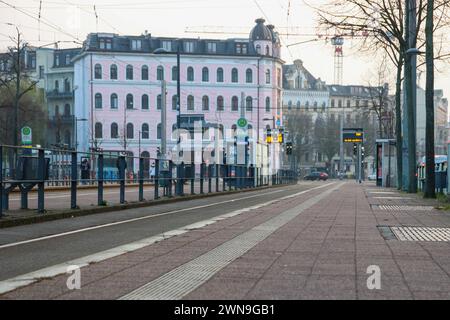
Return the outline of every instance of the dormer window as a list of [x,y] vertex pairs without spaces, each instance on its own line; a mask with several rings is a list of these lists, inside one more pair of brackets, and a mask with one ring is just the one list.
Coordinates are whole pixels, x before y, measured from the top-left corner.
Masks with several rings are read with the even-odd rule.
[[191,41],[186,41],[188,42],[184,42],[184,51],[188,53],[190,53],[194,52],[194,43]]
[[102,49],[107,50],[111,50],[112,48],[112,39],[106,38],[100,38],[99,41],[99,48]]
[[172,51],[172,42],[170,41],[162,41],[162,48],[168,51]]
[[59,55],[56,55],[55,58],[55,66],[59,66],[60,64]]
[[247,54],[247,44],[242,44],[242,54]]
[[242,52],[242,45],[239,43],[237,43],[236,46],[236,52],[237,54],[241,54]]
[[142,48],[142,41],[138,39],[133,39],[135,40],[131,40],[131,50],[138,51],[140,51]]
[[207,45],[208,54],[209,53],[216,53],[217,48],[217,44],[214,42],[209,42]]

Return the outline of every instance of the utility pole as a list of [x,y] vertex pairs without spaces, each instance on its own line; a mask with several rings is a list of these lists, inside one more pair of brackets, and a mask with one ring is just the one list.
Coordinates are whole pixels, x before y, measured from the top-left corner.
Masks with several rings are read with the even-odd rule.
[[166,81],[162,79],[161,84],[161,147],[160,151],[161,155],[161,159],[165,159],[166,157],[166,152],[167,142],[166,135],[167,123],[166,118],[167,118],[166,114],[167,110],[166,101]]

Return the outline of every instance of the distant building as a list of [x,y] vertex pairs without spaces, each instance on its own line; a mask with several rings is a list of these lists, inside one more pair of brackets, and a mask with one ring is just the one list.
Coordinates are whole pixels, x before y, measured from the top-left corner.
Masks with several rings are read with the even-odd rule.
[[[212,39],[179,39],[164,37],[154,37],[147,33],[139,36],[124,36],[107,33],[89,33],[80,53],[75,59],[75,86],[76,118],[87,118],[88,122],[78,122],[78,132],[84,132],[78,137],[80,149],[85,150],[96,146],[106,150],[122,150],[134,156],[142,155],[156,157],[161,135],[161,80],[167,81],[167,134],[169,152],[177,143],[171,133],[176,127],[177,112],[176,77],[177,73],[176,60],[177,45],[180,45],[181,59],[181,97],[180,102],[182,127],[192,131],[194,121],[200,121],[208,125],[220,125],[222,130],[236,128],[236,122],[241,116],[241,105],[251,128],[257,131],[256,135],[263,141],[265,128],[282,125],[282,61],[280,57],[280,40],[272,25],[266,26],[263,19],[257,19],[249,38],[220,40]],[[251,137],[255,142],[258,137]],[[279,157],[274,157],[275,164]]]

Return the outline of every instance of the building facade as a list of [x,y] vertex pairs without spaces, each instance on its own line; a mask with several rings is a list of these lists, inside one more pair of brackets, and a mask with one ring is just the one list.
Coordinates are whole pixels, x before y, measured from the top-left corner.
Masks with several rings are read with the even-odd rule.
[[[258,19],[248,39],[209,40],[154,37],[147,33],[139,36],[120,36],[115,34],[97,33],[88,36],[79,55],[74,59],[75,83],[75,116],[79,119],[89,119],[85,122],[77,121],[77,131],[84,133],[78,136],[79,149],[87,151],[91,148],[100,148],[106,151],[124,151],[135,157],[139,155],[157,157],[161,139],[162,80],[166,82],[166,95],[168,154],[170,158],[177,140],[172,134],[177,122],[177,65],[176,54],[179,45],[180,57],[180,118],[181,126],[190,130],[190,125],[196,121],[212,126],[221,125],[226,139],[226,131],[236,128],[237,120],[243,116],[248,120],[249,126],[254,132],[250,139],[263,142],[265,127],[281,126],[282,76],[283,62],[280,58],[280,42],[273,26],[266,26],[263,19]],[[210,143],[213,137],[203,137],[204,143]]]

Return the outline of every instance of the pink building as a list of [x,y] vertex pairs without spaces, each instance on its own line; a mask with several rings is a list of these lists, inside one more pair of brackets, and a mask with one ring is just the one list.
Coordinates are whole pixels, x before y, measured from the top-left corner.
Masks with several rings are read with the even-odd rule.
[[[155,157],[161,142],[161,79],[166,81],[167,129],[168,157],[177,143],[172,133],[177,121],[177,63],[176,56],[177,46],[180,45],[180,75],[181,91],[180,100],[181,126],[189,130],[195,120],[210,125],[222,125],[225,131],[233,128],[241,116],[241,105],[244,109],[249,128],[254,133],[249,135],[253,142],[264,143],[266,127],[281,126],[282,76],[282,66],[284,62],[280,59],[280,42],[273,26],[266,26],[263,19],[258,19],[248,39],[215,40],[211,39],[181,39],[154,37],[147,33],[139,36],[124,36],[102,33],[89,34],[80,53],[75,59],[74,71],[75,105],[75,115],[77,119],[85,119],[89,121],[77,121],[77,126],[79,150],[86,151],[95,146],[104,150],[125,151],[135,156],[141,155]],[[273,147],[274,167],[278,167],[276,153],[279,147]],[[210,143],[208,137],[204,137],[204,143]],[[228,142],[231,137],[224,137]]]

